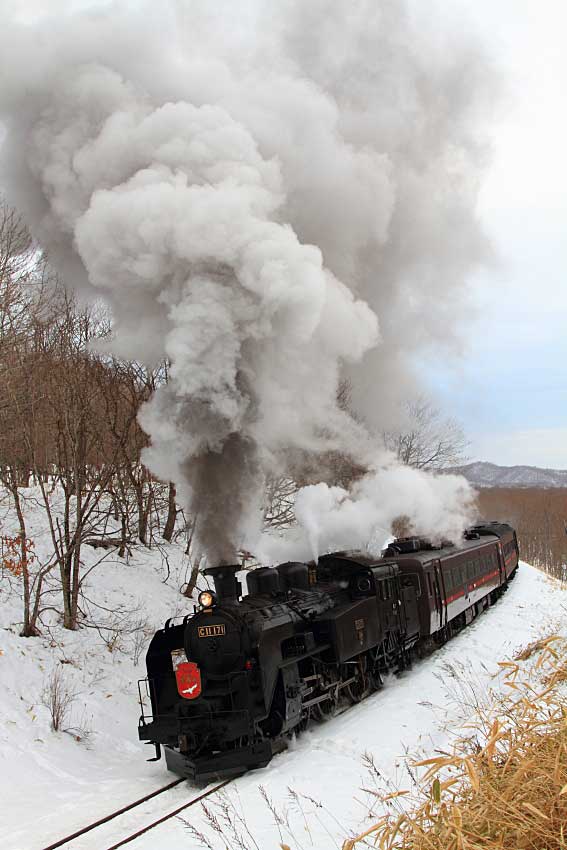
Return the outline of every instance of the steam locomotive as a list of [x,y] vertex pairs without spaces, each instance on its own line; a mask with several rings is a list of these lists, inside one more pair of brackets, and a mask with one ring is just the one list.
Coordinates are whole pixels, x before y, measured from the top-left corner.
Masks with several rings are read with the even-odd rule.
[[[243,597],[236,566],[222,565],[206,569],[216,588],[199,594],[199,608],[176,626],[170,621],[153,637],[146,658],[147,678],[140,683],[141,718],[139,724],[139,739],[155,745],[156,761],[164,748],[167,767],[176,774],[198,780],[234,775],[266,765],[275,753],[285,748],[289,735],[301,729],[312,717],[323,718],[332,715],[341,706],[358,702],[380,686],[384,672],[402,670],[414,656],[444,642],[500,597],[517,570],[519,553],[515,530],[510,525],[492,522],[468,529],[459,545],[445,543],[440,546],[416,537],[396,539],[377,559],[361,552],[345,551],[325,555],[316,563],[285,563],[273,568],[259,568],[247,574],[248,595]],[[146,714],[147,696],[151,702],[151,715]]]

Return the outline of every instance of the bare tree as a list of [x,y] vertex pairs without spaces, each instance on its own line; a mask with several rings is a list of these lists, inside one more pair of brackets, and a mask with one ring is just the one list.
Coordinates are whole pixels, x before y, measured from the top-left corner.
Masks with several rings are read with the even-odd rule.
[[[65,627],[76,629],[81,567],[81,546],[100,518],[98,509],[116,461],[116,453],[109,441],[106,421],[100,414],[104,406],[100,386],[104,381],[111,382],[112,376],[102,359],[87,351],[90,341],[108,331],[105,319],[95,307],[79,310],[60,286],[46,288],[48,294],[40,303],[34,297],[29,300],[25,333],[13,335],[4,347],[0,380],[1,396],[5,403],[0,409],[0,477],[12,497],[21,529],[20,536],[25,542],[25,524],[19,489],[32,475],[39,486],[50,533],[55,563],[60,571]],[[30,600],[24,572],[24,632],[28,628]],[[38,611],[36,596],[29,626],[32,635]],[[22,560],[25,567],[25,556],[22,548]]]
[[176,501],[176,489],[174,483],[170,482],[168,486],[168,504],[167,515],[162,537],[169,543],[172,539],[175,528],[176,520],[180,510],[177,506]]
[[[191,557],[190,591],[197,580],[201,555],[193,556],[195,520],[186,520],[177,504],[174,484],[157,481],[141,461],[141,453],[149,440],[137,421],[140,408],[157,386],[167,380],[167,363],[154,370],[94,353],[90,343],[111,331],[106,315],[98,307],[80,308],[56,281],[20,217],[0,200],[0,481],[11,499],[18,530],[5,536],[5,551],[0,552],[12,580],[21,581],[24,606],[23,635],[36,635],[47,572],[58,571],[63,603],[63,623],[68,628],[77,628],[83,572],[81,554],[85,542],[94,545],[108,543],[124,556],[134,540],[151,547],[161,535],[169,542],[189,528],[187,550]],[[52,543],[51,557],[41,564],[35,554],[26,528],[25,487],[37,483]]]
[[35,318],[44,305],[47,295],[47,268],[43,257],[34,243],[21,217],[0,199],[0,481],[11,496],[18,523],[18,533],[16,537],[2,536],[2,556],[13,563],[17,553],[15,572],[22,580],[23,612],[23,625],[21,634],[26,637],[38,634],[37,624],[44,579],[54,566],[54,562],[41,563],[33,551],[33,542],[28,537],[24,506],[19,487],[28,486],[32,464],[24,425],[37,405],[41,396],[41,388],[33,381],[29,354]]
[[466,459],[465,452],[468,444],[461,426],[456,420],[444,416],[441,410],[433,405],[431,401],[422,396],[406,403],[404,407],[404,425],[401,429],[383,432],[384,446],[396,455],[401,463],[420,469],[438,470],[463,463]]
[[498,519],[509,522],[515,527],[518,537],[521,559],[563,581],[567,581],[567,488],[516,487],[514,488],[480,488],[478,492],[479,513],[488,520]]
[[20,633],[22,637],[30,637],[39,635],[38,623],[41,612],[41,605],[45,579],[56,565],[55,559],[51,555],[43,562],[35,552],[33,540],[28,536],[24,502],[20,493],[20,487],[12,467],[3,467],[0,479],[12,497],[18,521],[18,532],[17,536],[1,535],[0,540],[0,558],[3,567],[8,567],[13,575],[21,579],[22,585],[23,617],[22,629]]
[[264,506],[264,528],[281,529],[291,527],[295,522],[295,502],[298,486],[294,479],[283,475],[281,476],[271,476],[266,483]]
[[65,724],[68,720],[71,708],[78,695],[75,691],[73,691],[66,680],[61,667],[55,666],[50,676],[46,681],[41,692],[41,704],[47,708],[49,712],[51,720],[51,727],[53,731],[66,731]]

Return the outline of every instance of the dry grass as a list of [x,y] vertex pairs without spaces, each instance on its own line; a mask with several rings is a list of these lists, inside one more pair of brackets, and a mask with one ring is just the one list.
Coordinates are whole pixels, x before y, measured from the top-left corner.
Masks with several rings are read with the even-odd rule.
[[[426,770],[421,778],[420,795],[411,807],[401,806],[360,835],[343,843],[343,850],[354,850],[358,845],[386,850],[567,850],[567,701],[562,692],[567,678],[567,642],[555,635],[548,635],[520,652],[514,660],[500,663],[503,685],[510,694],[502,701],[496,701],[491,709],[482,709],[467,731],[472,733],[456,742],[452,752],[416,763],[413,767]],[[405,795],[403,791],[381,799],[386,800]]]
[[525,661],[531,658],[536,653],[548,648],[554,642],[561,639],[555,634],[551,634],[534,641],[529,644],[515,656],[515,661]]
[[543,683],[545,686],[554,688],[555,686],[567,681],[567,658],[562,658],[551,672],[545,675],[543,679]]

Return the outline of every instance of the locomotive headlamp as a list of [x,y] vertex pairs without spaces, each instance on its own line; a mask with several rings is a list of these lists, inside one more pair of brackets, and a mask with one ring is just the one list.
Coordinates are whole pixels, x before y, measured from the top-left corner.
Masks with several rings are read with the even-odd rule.
[[207,591],[200,592],[198,599],[199,604],[205,609],[213,607],[215,603],[216,599],[215,594],[211,591]]

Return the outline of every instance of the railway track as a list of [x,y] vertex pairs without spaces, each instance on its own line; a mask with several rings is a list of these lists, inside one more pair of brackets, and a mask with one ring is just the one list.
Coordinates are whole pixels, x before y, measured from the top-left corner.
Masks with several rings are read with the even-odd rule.
[[[144,796],[121,808],[116,810],[101,818],[41,849],[44,850],[56,850],[74,841],[80,837],[101,827],[113,820],[133,810],[144,803],[162,794],[184,782],[184,779],[178,779]],[[232,779],[226,779],[159,818],[128,834],[115,843],[105,849],[107,850],[117,850],[182,812],[220,790],[232,781]]]

